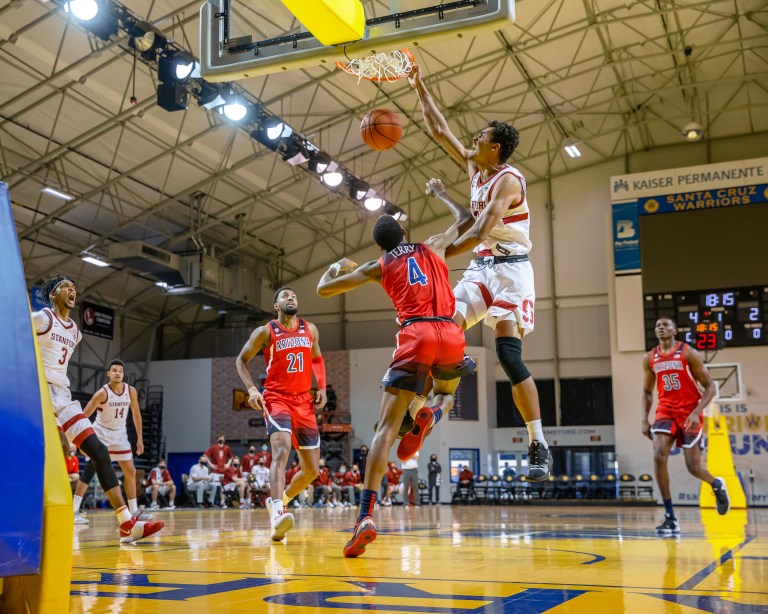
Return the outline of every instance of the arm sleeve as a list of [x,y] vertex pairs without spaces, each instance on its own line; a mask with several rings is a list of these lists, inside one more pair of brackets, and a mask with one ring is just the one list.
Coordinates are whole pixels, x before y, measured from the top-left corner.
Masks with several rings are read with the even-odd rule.
[[318,387],[321,389],[326,388],[326,371],[323,356],[312,357],[312,367],[313,373],[317,381]]

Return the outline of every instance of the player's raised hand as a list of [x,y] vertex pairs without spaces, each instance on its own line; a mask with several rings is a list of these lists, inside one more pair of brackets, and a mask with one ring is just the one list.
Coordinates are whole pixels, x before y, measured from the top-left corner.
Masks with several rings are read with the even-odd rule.
[[356,269],[358,265],[353,261],[347,258],[343,258],[331,265],[330,269],[334,277],[337,277],[338,275],[347,273],[352,271]]
[[408,74],[408,81],[411,87],[415,88],[422,83],[422,73],[421,68],[419,64],[414,62]]
[[683,428],[687,431],[696,432],[701,425],[700,416],[698,412],[695,411],[688,415]]
[[315,398],[315,409],[320,410],[324,408],[327,402],[327,396],[325,388],[321,388],[317,390]]
[[432,178],[427,182],[426,187],[425,194],[428,196],[433,196],[438,197],[445,193],[445,188],[441,180],[436,178]]
[[250,407],[256,410],[260,410],[263,409],[263,397],[260,391],[254,386],[249,389],[249,394],[248,403]]

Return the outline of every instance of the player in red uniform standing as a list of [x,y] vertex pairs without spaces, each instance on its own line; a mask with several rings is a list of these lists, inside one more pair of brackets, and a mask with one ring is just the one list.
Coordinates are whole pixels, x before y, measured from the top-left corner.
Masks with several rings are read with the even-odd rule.
[[457,222],[445,233],[431,237],[424,243],[409,243],[404,240],[405,232],[393,217],[384,214],[376,222],[373,235],[375,242],[386,252],[381,258],[358,267],[348,259],[343,259],[329,268],[320,281],[317,290],[320,296],[329,297],[351,290],[369,282],[380,283],[391,299],[397,311],[400,330],[397,335],[397,346],[391,365],[381,382],[384,388],[377,431],[373,439],[367,462],[358,520],[354,533],[344,549],[344,557],[357,557],[363,553],[366,546],[376,538],[376,529],[371,517],[378,487],[387,468],[388,456],[409,405],[417,395],[423,391],[430,375],[434,378],[435,406],[429,411],[419,411],[427,420],[416,420],[417,427],[402,440],[398,452],[399,458],[409,458],[418,450],[429,430],[453,404],[453,398],[460,376],[472,368],[464,362],[465,339],[462,330],[452,319],[455,303],[444,258],[447,251],[466,222]]
[[[715,385],[698,352],[687,344],[676,340],[676,323],[671,317],[661,317],[656,321],[655,332],[660,344],[643,357],[644,381],[642,424],[642,433],[653,440],[656,479],[663,499],[665,510],[665,521],[655,529],[662,535],[680,534],[679,523],[675,517],[671,500],[667,462],[673,442],[683,449],[687,469],[691,475],[711,485],[715,495],[718,514],[724,515],[729,509],[730,503],[724,479],[712,477],[704,465],[701,452],[702,444],[701,414],[715,397]],[[654,385],[658,394],[658,403],[653,424],[647,419],[653,402]],[[697,381],[703,389],[703,394],[698,390]]]
[[[272,451],[272,461],[270,469],[270,483],[273,497],[266,500],[270,517],[273,541],[280,541],[293,526],[294,516],[284,511],[284,507],[318,476],[320,438],[314,408],[322,409],[326,401],[326,373],[319,343],[319,334],[315,325],[297,317],[298,302],[294,289],[284,286],[275,293],[274,302],[277,318],[254,330],[236,360],[237,370],[249,393],[249,405],[255,409],[263,410]],[[247,365],[254,356],[263,349],[267,373],[263,395],[255,385]],[[299,455],[301,470],[294,475],[286,489],[285,471],[292,443]],[[310,393],[313,372],[319,389],[314,404]]]

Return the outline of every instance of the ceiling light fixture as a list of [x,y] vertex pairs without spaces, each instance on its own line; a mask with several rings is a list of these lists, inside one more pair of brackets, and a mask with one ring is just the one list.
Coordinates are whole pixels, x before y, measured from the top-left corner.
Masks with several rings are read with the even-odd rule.
[[372,211],[376,211],[380,209],[384,204],[384,200],[378,197],[368,197],[364,202],[364,206],[367,210]]
[[74,196],[73,196],[50,187],[45,187],[40,190],[43,192],[63,200],[68,201],[74,200]]
[[335,187],[339,186],[342,182],[344,177],[342,173],[334,170],[334,171],[325,172],[325,173],[321,175],[321,179],[324,183],[330,187]]
[[572,158],[578,158],[582,155],[580,151],[577,146],[578,141],[574,139],[570,139],[565,142],[564,148],[567,154]]
[[685,140],[690,142],[694,142],[699,140],[703,136],[704,130],[703,126],[700,123],[693,121],[685,125],[682,130],[682,134]]
[[111,265],[105,261],[91,255],[85,254],[81,255],[81,259],[85,262],[100,267],[108,267]]

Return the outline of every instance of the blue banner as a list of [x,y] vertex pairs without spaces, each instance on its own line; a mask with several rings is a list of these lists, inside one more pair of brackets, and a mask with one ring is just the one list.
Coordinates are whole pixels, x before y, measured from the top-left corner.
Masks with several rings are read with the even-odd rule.
[[638,207],[638,203],[634,201],[629,203],[616,204],[612,205],[612,217],[614,256],[614,271],[631,271],[640,269],[640,249]]
[[47,299],[43,296],[41,287],[33,286],[30,290],[29,294],[30,298],[30,302],[32,311],[40,311],[45,307],[49,306]]
[[661,195],[650,197],[638,198],[637,207],[641,215],[659,214],[681,212],[764,203],[768,202],[768,184],[721,188],[682,193]]
[[6,320],[3,363],[0,373],[0,431],[3,435],[3,444],[0,448],[0,464],[3,468],[3,490],[12,498],[0,506],[0,576],[11,576],[37,573],[40,568],[42,537],[44,465],[45,454],[41,404],[36,355],[25,278],[7,186],[0,182],[0,256],[4,265],[0,269],[0,283],[5,291],[5,314]]

